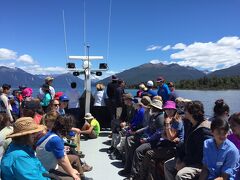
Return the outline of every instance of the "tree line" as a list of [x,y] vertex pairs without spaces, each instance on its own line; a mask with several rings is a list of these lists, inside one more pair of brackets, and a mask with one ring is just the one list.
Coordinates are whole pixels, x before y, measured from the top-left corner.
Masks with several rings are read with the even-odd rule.
[[215,77],[217,76],[210,77],[206,77],[206,76],[204,77],[199,79],[193,80],[181,80],[175,84],[176,89],[189,89],[208,90],[212,90],[229,89],[240,89],[240,76],[228,77]]
[[[214,90],[233,89],[240,89],[240,76],[226,77],[215,77],[217,76],[209,77],[205,76],[205,77],[199,79],[191,80],[181,80],[175,83],[175,84],[176,89],[187,89],[206,90]],[[135,84],[131,85],[127,85],[127,88],[132,89],[138,89],[139,84]],[[153,87],[157,88],[156,85],[156,84],[154,84],[155,86]]]

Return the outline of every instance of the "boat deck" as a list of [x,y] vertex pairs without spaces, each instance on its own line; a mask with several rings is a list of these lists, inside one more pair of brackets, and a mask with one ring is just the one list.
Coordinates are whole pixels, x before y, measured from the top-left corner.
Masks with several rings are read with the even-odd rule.
[[81,139],[81,151],[85,154],[85,158],[82,160],[85,160],[89,165],[93,166],[93,170],[85,173],[86,177],[90,177],[94,179],[95,180],[122,180],[125,178],[118,175],[118,171],[120,171],[123,167],[123,165],[121,161],[117,160],[110,160],[107,153],[106,152],[109,147],[111,141],[107,136],[111,133],[108,131],[102,131],[97,139],[91,139],[87,140]]

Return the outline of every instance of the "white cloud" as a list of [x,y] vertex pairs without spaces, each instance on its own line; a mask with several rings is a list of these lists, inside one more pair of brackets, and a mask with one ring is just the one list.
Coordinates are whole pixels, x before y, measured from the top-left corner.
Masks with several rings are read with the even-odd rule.
[[183,49],[178,52],[170,55],[171,59],[177,60],[181,60],[176,62],[177,64],[185,66],[200,67],[205,69],[214,70],[225,68],[235,65],[239,63],[240,63],[240,38],[238,37],[223,37],[223,38],[219,40],[216,42],[194,42],[194,43],[184,47],[183,45],[179,45],[183,43],[179,43],[175,45],[179,50],[181,46],[182,46]]
[[157,64],[161,63],[167,65],[172,63],[176,63],[174,62],[171,61],[171,62],[163,60],[155,59],[153,60],[151,60],[150,63],[153,64]]
[[57,66],[53,67],[42,67],[39,65],[32,65],[30,66],[21,66],[20,68],[27,72],[31,73],[32,74],[41,74],[45,75],[52,74],[58,74],[67,73],[67,72],[66,68]]
[[17,57],[17,53],[15,51],[8,49],[4,48],[0,48],[0,60],[15,60]]
[[182,43],[178,43],[176,44],[171,48],[174,49],[179,50],[187,48],[186,47],[186,45]]
[[17,65],[13,62],[11,63],[0,63],[0,66],[3,66],[11,68],[15,68],[16,66]]
[[160,62],[160,60],[156,59],[152,60],[149,62],[152,64],[159,64]]
[[166,51],[170,49],[171,47],[172,46],[168,45],[164,47],[163,46],[162,51]]
[[34,60],[33,59],[30,55],[26,54],[22,55],[17,59],[18,62],[22,62],[28,64],[34,64]]
[[161,49],[161,46],[157,45],[149,45],[151,46],[147,47],[146,51],[153,51]]

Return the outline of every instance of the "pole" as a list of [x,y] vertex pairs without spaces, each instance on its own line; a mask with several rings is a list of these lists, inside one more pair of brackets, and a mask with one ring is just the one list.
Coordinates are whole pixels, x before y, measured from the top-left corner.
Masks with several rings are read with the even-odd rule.
[[86,46],[87,48],[88,64],[86,70],[85,69],[86,85],[86,91],[85,106],[85,114],[90,112],[91,96],[91,71],[89,59],[89,50],[90,46],[88,45]]

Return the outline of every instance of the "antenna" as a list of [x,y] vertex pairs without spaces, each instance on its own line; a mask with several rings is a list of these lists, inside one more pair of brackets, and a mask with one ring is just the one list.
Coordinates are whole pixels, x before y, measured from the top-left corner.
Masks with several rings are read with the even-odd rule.
[[86,5],[85,0],[83,0],[83,14],[84,12],[83,17],[83,24],[84,28],[83,31],[83,35],[84,37],[83,36],[84,42],[84,53],[85,57],[87,54],[87,50],[86,35]]
[[110,37],[111,23],[111,19],[112,5],[112,0],[110,0],[109,11],[109,17],[108,21],[109,21],[108,27],[108,31],[107,44],[107,49],[106,62],[108,62],[109,55],[110,41]]
[[66,62],[68,58],[68,49],[66,37],[66,33],[65,22],[65,17],[64,10],[62,11],[63,21],[64,35],[65,51],[66,55]]

